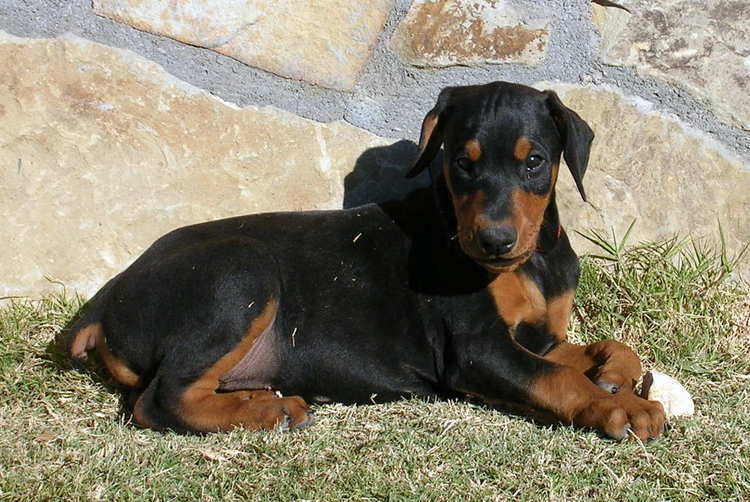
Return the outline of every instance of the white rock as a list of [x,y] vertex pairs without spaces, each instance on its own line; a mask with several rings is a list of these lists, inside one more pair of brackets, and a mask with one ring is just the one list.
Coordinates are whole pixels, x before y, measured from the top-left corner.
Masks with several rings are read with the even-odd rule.
[[665,374],[655,370],[650,370],[643,378],[641,394],[645,399],[659,401],[663,406],[668,419],[681,416],[692,416],[694,413],[694,404],[691,396],[687,390],[675,379]]

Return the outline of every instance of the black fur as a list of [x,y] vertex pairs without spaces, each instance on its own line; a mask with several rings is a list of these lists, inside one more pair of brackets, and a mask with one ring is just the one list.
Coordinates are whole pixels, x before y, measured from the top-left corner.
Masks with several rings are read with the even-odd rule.
[[[178,410],[181,393],[241,340],[251,322],[271,299],[278,300],[279,310],[273,326],[274,360],[267,362],[272,370],[263,385],[310,400],[350,403],[381,402],[407,396],[439,397],[467,393],[489,399],[525,402],[530,382],[553,365],[541,357],[555,342],[543,325],[520,325],[513,334],[500,315],[487,287],[496,275],[466,254],[456,238],[457,224],[445,175],[439,174],[432,188],[416,190],[402,200],[344,210],[250,215],[180,228],[159,239],[126,270],[114,278],[90,301],[86,313],[71,332],[100,321],[112,352],[140,377],[150,419],[160,427],[182,428]],[[444,90],[432,112],[439,122],[409,174],[415,175],[428,166],[443,144],[454,197],[482,190],[486,196],[485,215],[497,220],[510,214],[509,197],[514,188],[537,194],[552,193],[551,166],[564,153],[582,196],[582,183],[593,133],[579,117],[562,105],[556,95],[504,82]],[[533,279],[547,299],[576,288],[579,263],[560,225],[553,192],[532,254],[518,270]],[[546,157],[548,171],[532,179],[513,156],[513,145],[518,137],[532,138]],[[456,155],[469,138],[479,138],[483,156],[470,173],[455,167]]]

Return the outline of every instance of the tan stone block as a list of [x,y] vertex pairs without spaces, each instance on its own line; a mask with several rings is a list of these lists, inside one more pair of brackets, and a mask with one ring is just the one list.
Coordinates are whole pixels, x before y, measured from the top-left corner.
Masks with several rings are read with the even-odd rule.
[[76,39],[30,40],[0,35],[0,115],[0,167],[0,214],[5,215],[0,230],[0,265],[0,296],[22,294],[37,295],[56,288],[45,276],[89,295],[141,253],[155,238],[176,227],[207,220],[259,211],[340,208],[344,175],[352,170],[359,155],[369,147],[386,144],[385,140],[344,123],[322,124],[271,108],[237,108],[168,75],[162,68],[131,53]]
[[707,102],[722,121],[750,131],[750,2],[737,0],[704,3],[687,0],[667,0],[657,3],[645,0],[633,0],[627,3],[632,15],[620,9],[593,6],[593,22],[602,35],[601,58],[606,64],[632,67],[644,75],[655,77],[684,88],[697,97]]
[[545,57],[549,34],[549,24],[547,20],[523,20],[516,11],[503,0],[415,0],[404,19],[397,28],[390,42],[392,48],[405,61],[418,67],[442,67],[456,65],[468,65],[488,63],[516,63],[537,64]]
[[[574,234],[573,230],[586,230],[590,228],[613,229],[621,238],[633,220],[637,220],[630,243],[666,238],[678,233],[684,236],[704,237],[718,244],[718,224],[722,225],[729,249],[735,253],[750,240],[750,167],[725,150],[720,144],[676,119],[654,111],[650,103],[638,98],[624,96],[616,91],[555,84],[540,83],[535,87],[555,89],[565,104],[575,110],[589,123],[596,133],[589,166],[584,181],[589,203],[584,203],[579,197],[571,176],[563,173],[558,182],[558,198],[564,223],[573,239],[575,248],[578,252],[595,250],[589,242]],[[750,259],[745,258],[742,268],[745,273],[750,272]]]
[[93,0],[94,10],[99,14],[142,30],[176,39],[194,45],[211,49],[250,65],[264,69],[281,76],[310,82],[335,89],[351,89],[368,60],[373,46],[381,32],[393,0],[364,0],[353,2],[346,0],[132,0]]

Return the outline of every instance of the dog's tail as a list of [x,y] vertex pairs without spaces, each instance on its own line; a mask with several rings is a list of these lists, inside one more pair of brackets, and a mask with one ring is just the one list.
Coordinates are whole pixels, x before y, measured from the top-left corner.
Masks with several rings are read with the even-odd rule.
[[110,291],[117,280],[117,276],[104,285],[81,309],[65,334],[64,343],[65,350],[69,356],[78,361],[85,361],[88,357],[88,352],[96,347],[98,341],[103,335],[101,321]]

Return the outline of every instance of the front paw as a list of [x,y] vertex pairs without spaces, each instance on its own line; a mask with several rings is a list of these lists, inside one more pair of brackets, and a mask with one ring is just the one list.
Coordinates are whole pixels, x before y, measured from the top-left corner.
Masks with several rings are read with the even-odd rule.
[[573,421],[574,425],[595,429],[615,439],[638,438],[642,441],[658,438],[662,435],[666,418],[662,405],[656,401],[648,401],[629,393],[616,393],[595,398],[574,416]]
[[632,392],[641,372],[641,366],[639,358],[628,346],[613,340],[607,340],[586,346],[586,354],[597,362],[597,366],[593,367],[586,373],[592,381],[605,391],[613,394],[623,391]]

